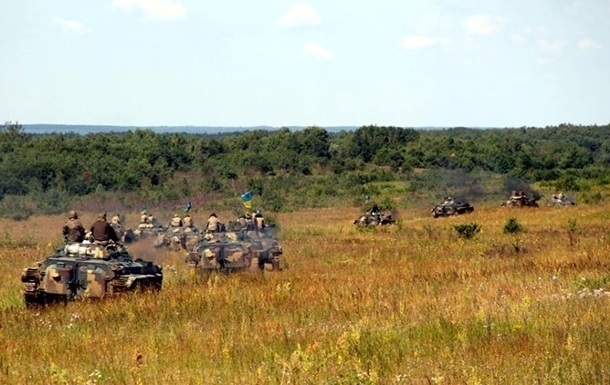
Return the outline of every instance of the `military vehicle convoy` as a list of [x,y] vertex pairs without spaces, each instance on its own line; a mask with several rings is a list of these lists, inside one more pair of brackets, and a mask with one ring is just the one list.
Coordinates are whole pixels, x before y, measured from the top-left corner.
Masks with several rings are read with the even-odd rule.
[[431,211],[434,218],[464,214],[474,212],[474,207],[467,202],[455,200],[455,199],[450,197],[446,197],[443,203],[432,208]]
[[21,279],[24,285],[24,297],[26,305],[42,305],[57,302],[65,302],[78,299],[103,298],[126,292],[140,290],[150,290],[157,291],[161,289],[163,278],[162,267],[151,262],[138,258],[134,260],[123,246],[119,244],[111,244],[105,247],[90,243],[75,243],[65,245],[50,256],[39,262],[37,266],[24,268]]

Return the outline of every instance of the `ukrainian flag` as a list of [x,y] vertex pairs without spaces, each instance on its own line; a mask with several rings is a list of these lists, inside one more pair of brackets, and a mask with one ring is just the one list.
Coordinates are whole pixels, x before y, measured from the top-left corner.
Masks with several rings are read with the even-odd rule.
[[241,195],[242,201],[245,207],[250,210],[252,209],[252,201],[253,195],[252,191],[249,191]]

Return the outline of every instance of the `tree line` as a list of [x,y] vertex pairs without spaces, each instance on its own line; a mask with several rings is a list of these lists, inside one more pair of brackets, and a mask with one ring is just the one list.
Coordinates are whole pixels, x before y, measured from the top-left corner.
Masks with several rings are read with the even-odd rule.
[[458,172],[468,174],[484,172],[520,178],[534,182],[549,182],[578,190],[578,179],[610,180],[610,126],[580,126],[564,124],[558,126],[493,129],[454,128],[439,130],[418,130],[411,128],[368,125],[355,130],[332,133],[315,126],[293,131],[287,128],[214,134],[158,133],[143,129],[119,133],[112,132],[81,135],[72,133],[27,134],[18,123],[6,122],[0,133],[0,201],[5,203],[29,197],[30,205],[43,212],[62,211],[75,199],[98,194],[131,194],[141,201],[181,200],[198,192],[236,195],[248,189],[253,190],[274,209],[286,209],[285,202],[292,208],[315,205],[324,196],[331,205],[334,198],[366,193],[366,185],[377,181],[414,180],[421,177],[417,170]]

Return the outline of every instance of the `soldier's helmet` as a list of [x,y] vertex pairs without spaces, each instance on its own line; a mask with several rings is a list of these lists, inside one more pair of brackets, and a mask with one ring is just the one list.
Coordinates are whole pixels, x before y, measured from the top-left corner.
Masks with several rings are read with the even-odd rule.
[[78,215],[76,211],[72,210],[69,213],[69,219],[78,219]]
[[217,217],[216,212],[215,214],[214,212],[210,214],[210,217]]

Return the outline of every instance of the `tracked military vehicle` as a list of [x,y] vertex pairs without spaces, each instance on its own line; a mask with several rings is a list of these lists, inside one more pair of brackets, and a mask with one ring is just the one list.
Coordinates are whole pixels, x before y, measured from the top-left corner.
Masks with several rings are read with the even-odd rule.
[[154,247],[159,248],[167,248],[174,251],[178,251],[182,250],[191,251],[198,243],[201,237],[201,233],[196,227],[170,227],[164,232],[156,234],[153,243]]
[[514,194],[506,200],[502,202],[502,207],[517,207],[521,208],[526,207],[539,207],[538,200],[540,198],[535,196],[530,198],[522,193],[516,195]]
[[548,204],[548,206],[573,206],[577,204],[572,199],[568,198],[562,193],[558,194],[554,194],[552,195],[552,199]]
[[161,289],[163,278],[162,268],[152,262],[138,258],[134,260],[122,245],[114,244],[104,247],[89,243],[75,243],[65,245],[50,256],[39,262],[37,266],[25,268],[22,274],[21,280],[24,285],[24,297],[26,305],[42,305],[57,302],[64,302],[80,299],[109,297],[125,292],[140,290],[150,290],[157,291]]
[[474,212],[474,207],[467,202],[457,201],[452,198],[446,198],[444,202],[432,208],[431,211],[434,218],[438,218],[438,217],[458,215]]
[[395,224],[396,222],[392,214],[385,215],[381,213],[365,213],[360,216],[355,220],[353,222],[354,225],[366,227],[367,226],[382,226]]
[[285,264],[281,257],[284,252],[276,239],[263,236],[262,232],[244,230],[236,232],[222,232],[206,234],[192,251],[187,253],[185,261],[190,267],[197,271],[209,272],[213,271],[226,272],[234,272],[248,270],[269,270],[278,271],[284,268]]

